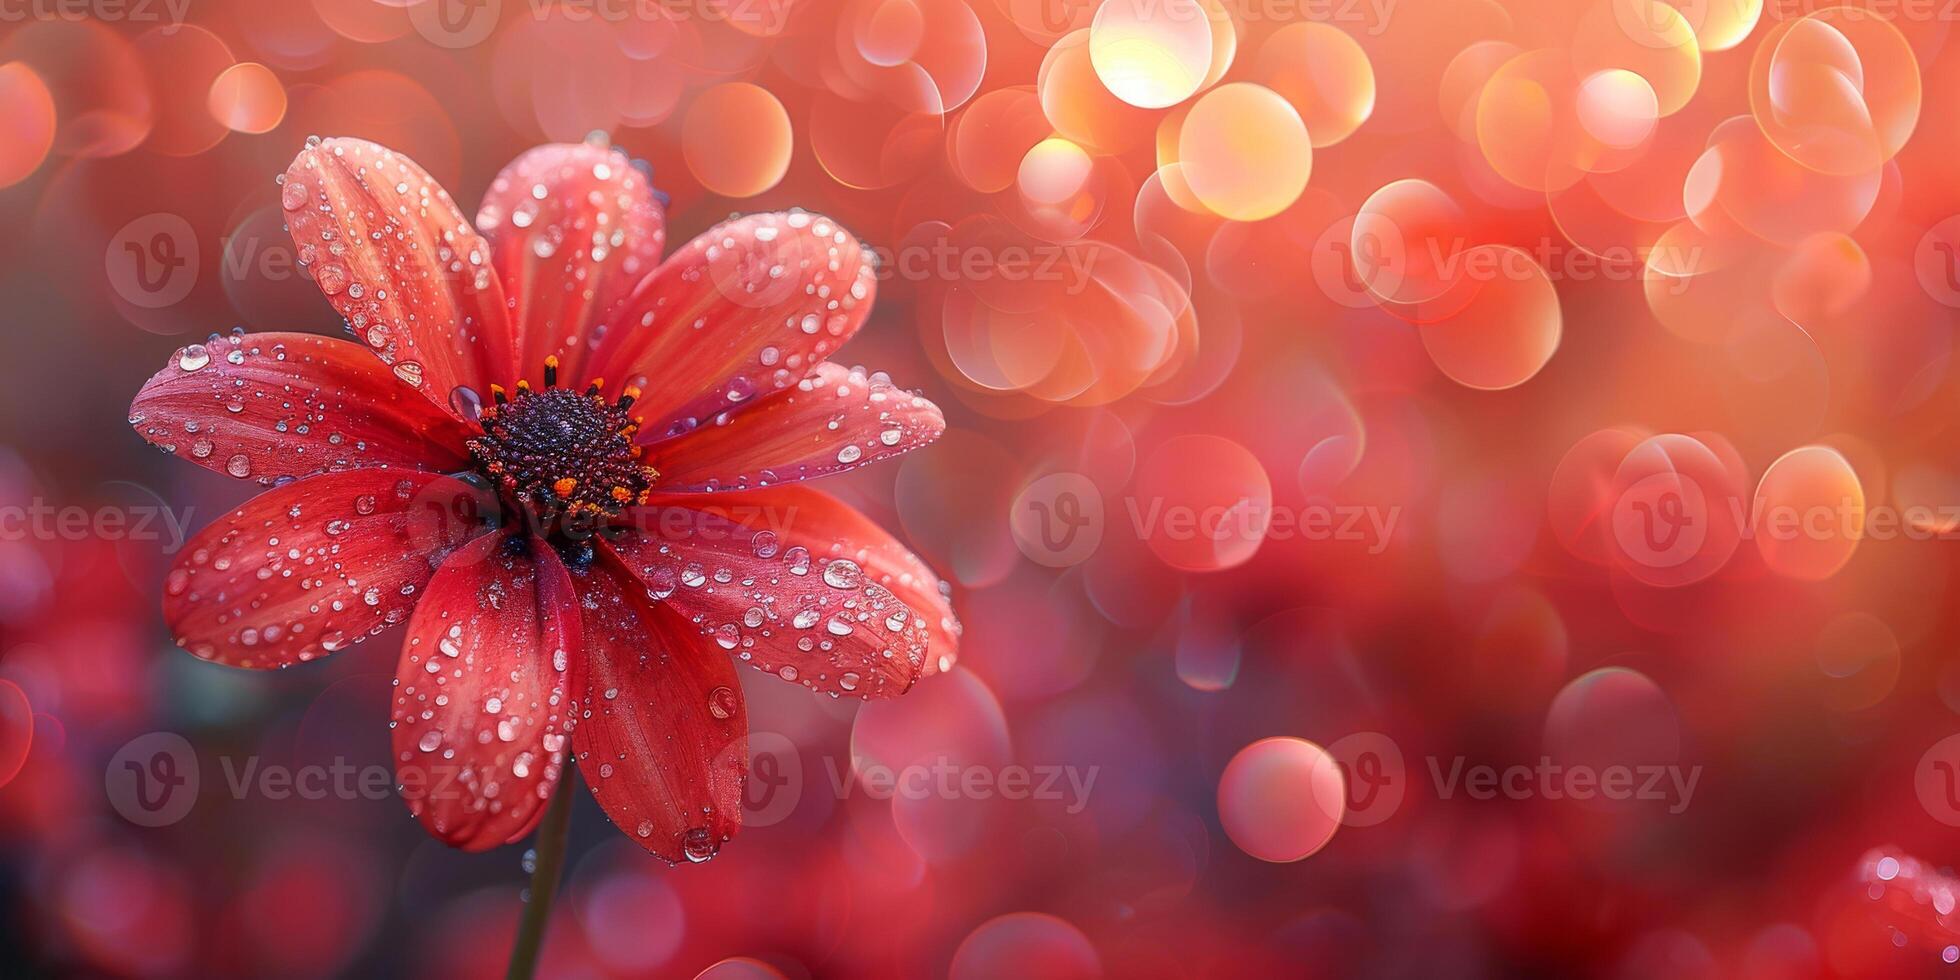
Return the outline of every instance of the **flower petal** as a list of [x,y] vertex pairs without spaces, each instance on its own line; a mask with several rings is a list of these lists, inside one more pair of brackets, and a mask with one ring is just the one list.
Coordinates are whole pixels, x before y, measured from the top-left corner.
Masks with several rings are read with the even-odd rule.
[[451,554],[432,577],[410,622],[397,671],[392,719],[397,778],[411,811],[431,834],[451,846],[475,852],[506,844],[528,832],[559,783],[567,740],[578,710],[572,667],[580,649],[580,624],[571,578],[551,548],[506,533],[481,536]]
[[166,578],[163,612],[177,642],[199,657],[233,666],[252,668],[284,667],[336,651],[406,619],[440,559],[476,531],[445,520],[452,497],[474,492],[456,479],[437,474],[363,469],[312,477],[268,490],[197,534]]
[[588,336],[611,308],[660,263],[665,243],[664,213],[646,176],[621,151],[592,143],[542,145],[523,154],[506,167],[492,184],[477,215],[477,226],[490,242],[493,260],[513,308],[517,375],[497,379],[508,385],[539,371],[547,355],[559,355],[566,376],[581,381]]
[[766,396],[753,406],[651,447],[651,458],[664,489],[706,491],[741,489],[816,478],[877,462],[929,444],[945,432],[944,416],[930,400],[895,387],[883,373],[873,375],[828,362],[789,389]]
[[263,333],[223,338],[182,348],[141,390],[130,407],[131,423],[147,441],[207,468],[264,484],[321,473],[371,467],[450,471],[462,468],[469,461],[463,447],[470,434],[465,426],[398,383],[390,370],[351,342],[299,333]]
[[746,710],[735,668],[666,611],[649,602],[643,590],[629,586],[602,544],[601,557],[578,579],[587,656],[585,711],[572,735],[578,764],[595,798],[615,824],[645,849],[671,862],[708,860],[739,828],[748,760]]
[[[859,565],[868,581],[889,588],[901,602],[925,619],[931,635],[922,677],[949,670],[957,660],[963,628],[952,607],[950,585],[937,576],[928,565],[884,528],[841,500],[803,484],[788,484],[764,490],[719,493],[709,496],[686,494],[653,497],[645,510],[656,515],[669,509],[692,509],[720,519],[733,521],[752,531],[769,531],[783,549],[801,548],[821,560],[847,559]],[[655,517],[635,515],[643,527],[658,527]]]
[[857,331],[872,306],[876,286],[875,263],[855,238],[824,216],[795,212],[750,215],[712,228],[677,251],[623,301],[610,320],[600,356],[594,359],[598,374],[644,389],[637,407],[653,436],[678,434],[721,411],[794,384]]
[[752,527],[715,514],[681,508],[677,514],[641,509],[635,515],[653,520],[613,542],[619,557],[645,590],[704,637],[701,643],[735,655],[749,665],[820,692],[867,699],[902,695],[925,672],[929,625],[889,589],[873,581],[853,559],[827,556],[815,557],[804,547],[784,543],[778,531]]
[[514,356],[503,291],[491,262],[489,246],[435,180],[408,158],[365,140],[338,138],[307,145],[285,174],[281,200],[300,262],[359,339],[391,367],[397,378],[439,406],[449,410],[456,387],[468,387],[480,400],[489,381],[513,370]]

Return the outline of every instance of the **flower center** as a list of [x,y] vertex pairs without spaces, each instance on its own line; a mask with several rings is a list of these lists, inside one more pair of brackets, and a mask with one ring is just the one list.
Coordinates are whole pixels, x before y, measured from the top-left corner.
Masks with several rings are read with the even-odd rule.
[[494,405],[484,409],[479,420],[484,433],[467,444],[478,470],[510,501],[527,508],[545,522],[561,517],[580,523],[618,514],[624,507],[644,501],[658,473],[640,462],[643,450],[632,441],[640,423],[627,414],[639,391],[630,388],[615,402],[608,402],[599,394],[604,382],[596,380],[582,393],[557,386],[557,358],[546,359],[543,390],[533,390],[527,381],[519,380],[514,396],[493,385]]

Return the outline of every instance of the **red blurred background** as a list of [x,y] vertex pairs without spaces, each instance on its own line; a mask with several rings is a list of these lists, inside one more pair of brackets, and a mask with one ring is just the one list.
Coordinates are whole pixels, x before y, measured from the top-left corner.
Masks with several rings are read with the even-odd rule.
[[[342,329],[293,259],[274,182],[309,134],[363,136],[413,156],[470,211],[503,164],[534,144],[606,137],[650,169],[678,243],[735,213],[801,207],[833,216],[882,254],[881,302],[845,360],[876,365],[946,407],[950,431],[935,447],[824,483],[908,542],[950,581],[967,630],[959,668],[897,700],[858,706],[763,682],[747,686],[753,728],[774,747],[751,789],[749,827],[710,864],[669,870],[576,801],[571,859],[540,967],[545,976],[1810,976],[1942,976],[1960,955],[1946,866],[1960,854],[1960,687],[1948,599],[1960,513],[1952,326],[1960,301],[1960,57],[1944,3],[1645,0],[0,0],[0,666],[0,946],[23,975],[484,975],[502,969],[528,878],[524,845],[468,856],[426,838],[391,792],[358,790],[362,772],[385,767],[393,639],[276,675],[230,671],[175,651],[156,614],[161,577],[177,545],[252,490],[147,450],[125,420],[130,397],[175,349],[215,331]],[[197,786],[170,820],[116,796],[115,774],[161,753],[196,766]],[[255,781],[268,767],[329,781],[315,800]],[[953,782],[893,793],[881,775],[945,772]]]

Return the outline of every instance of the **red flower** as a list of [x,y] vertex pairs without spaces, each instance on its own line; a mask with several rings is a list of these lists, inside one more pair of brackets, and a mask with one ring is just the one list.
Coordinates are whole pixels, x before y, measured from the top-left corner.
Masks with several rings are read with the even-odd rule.
[[146,439],[189,460],[272,488],[196,536],[167,578],[163,611],[180,644],[202,658],[245,668],[283,667],[324,655],[406,621],[392,721],[398,779],[416,817],[440,840],[471,851],[513,842],[533,829],[558,782],[568,747],[607,814],[647,849],[671,861],[707,859],[737,830],[747,764],[745,709],[732,657],[831,696],[892,697],[953,662],[959,630],[941,581],[892,537],[837,500],[792,484],[891,457],[935,440],[945,425],[935,405],[874,376],[824,360],[862,325],[876,291],[873,263],[853,237],[825,217],[797,212],[749,216],[717,226],[661,262],[665,219],[646,178],[619,152],[595,144],[542,146],[516,159],[494,182],[473,226],[425,172],[405,157],[359,139],[311,140],[284,176],[282,199],[299,258],[361,343],[283,332],[235,336],[185,348],[137,394],[130,421]]

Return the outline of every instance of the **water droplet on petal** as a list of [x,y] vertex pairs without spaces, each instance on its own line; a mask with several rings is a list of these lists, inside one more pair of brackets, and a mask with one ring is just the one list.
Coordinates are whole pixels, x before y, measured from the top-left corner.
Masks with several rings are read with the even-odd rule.
[[450,395],[451,406],[465,421],[474,422],[480,418],[482,402],[481,397],[475,390],[466,385],[459,385],[453,389]]
[[738,706],[734,692],[726,686],[718,686],[710,692],[708,700],[708,707],[711,714],[718,720],[727,720],[733,716]]
[[864,575],[860,566],[854,562],[847,559],[838,559],[827,565],[822,576],[827,585],[840,589],[853,589],[861,586],[864,581]]
[[327,263],[319,268],[316,274],[316,280],[322,292],[329,296],[336,296],[345,290],[348,280],[347,270],[337,263]]
[[779,538],[773,531],[763,530],[756,533],[752,539],[753,552],[756,557],[765,559],[773,557],[777,554],[779,547]]
[[717,853],[719,845],[712,832],[705,828],[691,828],[683,836],[683,853],[690,862],[699,863],[709,860]]

